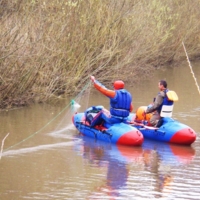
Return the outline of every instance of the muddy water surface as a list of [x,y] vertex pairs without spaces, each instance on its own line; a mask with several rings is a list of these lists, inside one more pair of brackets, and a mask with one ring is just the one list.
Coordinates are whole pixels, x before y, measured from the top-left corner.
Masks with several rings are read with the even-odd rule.
[[[199,199],[200,193],[200,142],[199,138],[200,130],[200,96],[189,68],[186,62],[185,66],[163,70],[157,70],[154,77],[142,83],[138,83],[129,89],[133,96],[134,112],[137,107],[151,103],[152,99],[158,92],[157,84],[158,80],[166,78],[169,88],[175,90],[179,97],[179,101],[175,103],[173,117],[178,120],[190,126],[196,131],[198,136],[196,141],[189,147],[172,145],[145,140],[144,144],[140,147],[130,147],[118,146],[92,140],[92,139],[80,136],[72,124],[71,118],[74,111],[69,107],[69,101],[61,102],[54,105],[33,105],[29,107],[0,113],[0,140],[1,142],[7,133],[10,133],[4,142],[3,153],[0,162],[0,200],[42,199],[40,200],[88,199],[188,199]],[[97,92],[89,93],[80,99],[81,111],[92,105],[103,105],[108,108],[108,99]],[[193,68],[197,80],[200,84],[200,63],[194,63]]]

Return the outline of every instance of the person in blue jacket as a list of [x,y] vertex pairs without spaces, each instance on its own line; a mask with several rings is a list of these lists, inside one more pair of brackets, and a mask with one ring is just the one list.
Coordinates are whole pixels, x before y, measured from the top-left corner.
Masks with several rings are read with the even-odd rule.
[[120,80],[114,82],[113,86],[114,88],[114,90],[110,90],[108,89],[98,81],[96,80],[94,76],[91,76],[91,80],[93,83],[95,88],[110,99],[110,113],[106,112],[103,109],[95,118],[92,125],[95,125],[96,121],[98,121],[100,117],[101,118],[107,122],[112,124],[114,123],[125,122],[130,113],[133,109],[132,100],[132,96],[128,91],[124,89],[124,82]]

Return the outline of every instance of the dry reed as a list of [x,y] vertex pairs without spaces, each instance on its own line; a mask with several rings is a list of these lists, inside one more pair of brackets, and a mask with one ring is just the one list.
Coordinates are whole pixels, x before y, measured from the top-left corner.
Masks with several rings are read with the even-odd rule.
[[131,82],[144,78],[152,74],[152,70],[177,60],[183,59],[183,53],[180,48],[181,41],[187,41],[187,45],[190,50],[192,58],[199,57],[200,47],[195,44],[200,42],[199,32],[200,30],[200,14],[199,10],[200,4],[199,0],[193,0],[192,2],[188,0],[156,0],[152,1],[140,0],[121,0],[117,1],[113,0],[68,0],[47,0],[30,1],[24,0],[2,0],[0,3],[0,51],[0,109],[26,105],[32,102],[42,102],[54,100],[61,96],[74,95],[82,89],[89,80],[89,76],[92,74],[105,84],[118,78]]
[[3,149],[5,139],[8,137],[9,133],[4,137],[4,140],[3,138],[1,148],[0,155],[0,160],[1,160]]

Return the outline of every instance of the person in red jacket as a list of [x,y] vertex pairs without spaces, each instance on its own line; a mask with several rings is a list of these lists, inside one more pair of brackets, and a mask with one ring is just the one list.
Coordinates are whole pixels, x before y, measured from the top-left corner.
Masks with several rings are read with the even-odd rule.
[[132,96],[128,91],[124,89],[124,82],[120,80],[115,81],[113,85],[114,89],[115,90],[110,90],[108,89],[98,81],[96,80],[94,76],[91,76],[91,80],[93,83],[95,88],[110,99],[110,113],[106,112],[103,109],[93,121],[91,125],[95,126],[96,121],[99,121],[99,117],[100,117],[105,121],[111,124],[115,123],[126,122],[126,120],[130,113],[133,109],[132,100]]

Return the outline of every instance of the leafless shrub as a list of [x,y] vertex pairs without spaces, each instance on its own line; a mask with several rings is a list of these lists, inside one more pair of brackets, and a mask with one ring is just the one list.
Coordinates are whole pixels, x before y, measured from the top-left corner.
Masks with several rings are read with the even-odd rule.
[[200,40],[199,32],[200,30],[199,13],[200,2],[196,0],[191,1],[187,0],[155,0],[151,1],[141,0],[67,0],[62,0],[58,1],[54,0],[34,0],[30,1],[24,0],[2,0],[0,3],[0,74],[0,108],[10,108],[14,106],[22,106],[34,101],[38,102],[42,102],[54,99],[62,95],[77,94],[89,80],[90,74],[94,75],[100,80],[104,82],[116,79],[121,79],[132,82],[141,78],[151,75],[153,69],[174,61],[185,59],[184,52],[180,45],[184,41],[191,59],[199,57],[200,47],[198,44]]

